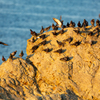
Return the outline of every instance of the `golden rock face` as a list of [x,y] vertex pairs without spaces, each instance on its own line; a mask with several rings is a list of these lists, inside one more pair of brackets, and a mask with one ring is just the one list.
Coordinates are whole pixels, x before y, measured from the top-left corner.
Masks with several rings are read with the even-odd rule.
[[[37,73],[36,77],[38,85],[41,92],[42,93],[46,95],[54,93],[58,93],[63,94],[61,93],[66,93],[66,89],[68,89],[72,91],[77,95],[85,99],[89,99],[96,98],[96,97],[100,98],[98,93],[95,91],[99,91],[98,85],[95,85],[94,79],[95,81],[95,75],[99,74],[100,60],[100,36],[97,36],[97,34],[95,31],[93,35],[89,35],[89,31],[90,32],[96,29],[96,27],[87,26],[85,31],[81,28],[80,27],[80,32],[79,34],[74,31],[79,29],[77,28],[68,27],[70,28],[64,28],[64,32],[65,33],[61,34],[59,29],[55,32],[59,34],[55,35],[54,35],[51,33],[55,31],[53,30],[52,30],[48,32],[42,33],[46,35],[46,38],[44,39],[39,38],[33,43],[32,43],[28,41],[32,39],[27,40],[27,46],[26,51],[27,55],[29,55],[31,56],[27,59],[30,60],[32,62],[37,69]],[[39,46],[33,53],[31,48],[35,46],[36,45],[37,45]],[[69,60],[67,61],[61,60],[59,59],[63,58],[65,57],[69,57]],[[38,45],[45,40],[48,42],[44,45]],[[51,49],[53,49],[49,52],[42,51],[47,48]],[[62,49],[62,51],[61,53],[57,52],[53,52],[60,49]],[[58,41],[64,44],[65,45],[60,45],[56,42]],[[72,41],[69,43],[68,38],[69,38],[72,37]],[[78,44],[78,46],[76,42],[80,42]],[[98,83],[95,84],[99,84],[99,81]]]
[[[99,100],[100,98],[100,73],[100,41],[100,36],[94,31],[96,27],[87,26],[85,30],[84,31],[81,27],[79,31],[78,32],[78,28],[68,27],[69,28],[64,28],[64,31],[58,30],[56,30],[56,34],[54,30],[52,30],[44,33],[34,37],[34,36],[27,40],[27,44],[26,51],[27,55],[26,60],[19,58],[14,57],[13,60],[9,59],[1,64],[0,67],[0,97],[1,97],[6,100],[10,99],[16,99],[20,100],[24,99],[29,100],[39,100],[41,99],[46,100],[50,100],[51,98],[54,100],[64,99],[65,100],[80,100],[84,99],[95,100]],[[90,32],[93,31],[93,35],[92,36]]]

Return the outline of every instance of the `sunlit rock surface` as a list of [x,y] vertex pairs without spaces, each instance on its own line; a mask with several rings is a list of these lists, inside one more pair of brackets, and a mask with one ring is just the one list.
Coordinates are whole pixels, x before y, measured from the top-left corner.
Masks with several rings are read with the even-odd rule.
[[[0,66],[0,99],[11,100],[52,100],[50,99],[57,100],[87,100],[85,99],[92,100],[99,100],[100,98],[100,37],[97,32],[94,32],[93,36],[85,35],[87,34],[91,31],[92,31],[97,27],[94,27],[88,26],[85,31],[81,28],[80,31],[80,35],[73,31],[79,29],[77,28],[68,27],[70,28],[64,28],[64,33],[62,34],[57,30],[58,35],[56,36],[55,36],[51,33],[55,31],[53,30],[50,31],[42,33],[46,35],[45,39],[40,39],[42,38],[32,36],[31,38],[27,40],[27,44],[26,51],[27,55],[26,60],[25,60],[21,58],[14,57],[12,60],[8,58],[7,61],[3,62]],[[64,41],[65,40],[69,38],[69,36],[73,38],[72,42]],[[56,53],[55,51],[59,49],[63,49],[61,53]],[[60,60],[65,57],[66,57],[70,58],[66,61]],[[72,45],[73,44],[78,41],[80,42],[78,46]],[[33,50],[32,47],[36,46],[36,45],[40,46],[37,49]],[[51,52],[46,52],[42,50],[49,48]],[[58,45],[57,40],[60,42],[65,43],[62,45]],[[46,44],[42,45],[40,43],[45,40],[46,40]],[[35,41],[33,44],[31,41],[31,39],[34,37]]]

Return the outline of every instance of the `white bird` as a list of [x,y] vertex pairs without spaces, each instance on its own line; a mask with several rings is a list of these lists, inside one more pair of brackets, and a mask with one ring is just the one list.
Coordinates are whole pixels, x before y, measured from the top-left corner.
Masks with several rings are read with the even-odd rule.
[[62,22],[59,20],[55,18],[52,19],[57,23],[57,24],[59,28],[62,28]]

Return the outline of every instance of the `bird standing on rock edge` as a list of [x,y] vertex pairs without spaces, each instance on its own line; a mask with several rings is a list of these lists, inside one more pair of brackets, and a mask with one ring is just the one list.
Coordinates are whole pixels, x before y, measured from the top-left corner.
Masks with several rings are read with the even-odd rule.
[[24,54],[23,51],[23,49],[19,55],[21,59]]
[[2,56],[2,60],[3,62],[7,60],[3,57],[5,56]]

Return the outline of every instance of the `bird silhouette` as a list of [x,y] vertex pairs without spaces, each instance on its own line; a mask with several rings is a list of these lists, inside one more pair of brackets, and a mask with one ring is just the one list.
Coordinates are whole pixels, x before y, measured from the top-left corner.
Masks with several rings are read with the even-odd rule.
[[39,45],[35,45],[30,49],[33,50],[32,53],[37,49],[38,49]]
[[2,60],[3,62],[7,60],[3,57],[5,56],[2,56]]
[[70,45],[75,45],[77,48],[78,44],[79,46],[81,42],[79,41],[77,41],[74,43]]
[[63,40],[63,42],[69,41],[67,42],[71,43],[73,39],[73,37],[70,37],[68,38]]
[[15,56],[15,55],[17,52],[17,50],[15,51],[11,53],[9,53],[13,56]]
[[39,36],[42,40],[43,39],[47,36],[44,34]]
[[44,28],[44,31],[48,31],[51,27],[51,26]]
[[58,54],[62,53],[62,49],[63,48],[59,49],[53,52],[58,53],[60,53]]
[[93,18],[91,21],[91,24],[93,27],[95,22]]
[[57,40],[55,41],[57,42],[59,46],[64,46],[64,43],[61,42]]
[[45,31],[44,30],[43,26],[40,27],[42,27],[40,31],[40,35],[41,34]]
[[42,45],[45,45],[46,44],[46,40],[45,40],[40,43],[38,44]]
[[51,51],[52,49],[47,48],[42,50],[45,51],[47,53]]
[[77,25],[80,29],[81,25],[80,20]]
[[37,34],[34,30],[33,32],[30,28],[31,35],[37,37]]
[[7,46],[9,45],[5,43],[0,41],[0,44]]
[[61,61],[69,61],[70,59],[68,56],[66,57],[60,58]]
[[23,49],[19,55],[22,59],[23,54],[24,56]]

